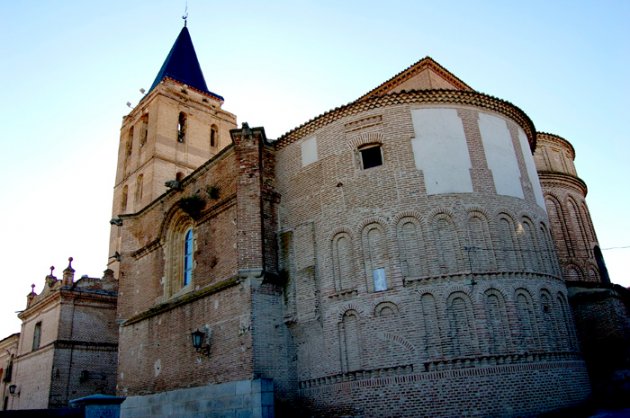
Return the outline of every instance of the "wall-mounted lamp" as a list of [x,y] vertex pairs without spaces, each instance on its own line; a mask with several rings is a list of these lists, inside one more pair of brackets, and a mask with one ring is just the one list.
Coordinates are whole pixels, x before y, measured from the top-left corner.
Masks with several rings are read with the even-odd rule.
[[197,329],[191,333],[192,343],[197,352],[200,352],[208,356],[210,355],[210,341],[211,331],[206,325],[201,329]]
[[18,395],[19,397],[19,391],[17,389],[17,385],[13,384],[9,386],[9,391],[10,395],[14,396]]
[[123,224],[123,220],[119,217],[114,217],[108,222],[112,225],[118,226],[122,226]]

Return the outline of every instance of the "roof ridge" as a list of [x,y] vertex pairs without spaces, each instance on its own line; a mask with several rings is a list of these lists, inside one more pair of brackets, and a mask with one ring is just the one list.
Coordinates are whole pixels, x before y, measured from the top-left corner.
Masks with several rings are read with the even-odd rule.
[[425,56],[425,57],[401,71],[381,84],[360,97],[355,101],[360,101],[372,97],[381,95],[382,93],[407,80],[426,68],[431,68],[437,72],[438,74],[452,83],[462,90],[475,91],[459,78],[452,73],[429,56]]

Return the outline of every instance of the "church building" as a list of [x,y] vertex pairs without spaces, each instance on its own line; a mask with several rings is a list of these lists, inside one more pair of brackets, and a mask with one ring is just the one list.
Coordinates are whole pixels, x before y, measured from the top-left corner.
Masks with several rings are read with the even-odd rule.
[[586,187],[575,171],[573,146],[557,135],[537,132],[531,119],[515,104],[478,92],[427,56],[349,104],[320,115],[271,141],[262,127],[236,126],[236,116],[223,109],[223,97],[207,88],[188,29],[184,26],[147,94],[122,122],[114,193],[109,267],[119,280],[117,319],[120,324],[117,385],[124,417],[209,414],[264,417],[301,414],[336,416],[459,416],[523,416],[578,405],[591,396],[591,386],[569,302],[567,282],[599,284],[609,282],[585,201]]

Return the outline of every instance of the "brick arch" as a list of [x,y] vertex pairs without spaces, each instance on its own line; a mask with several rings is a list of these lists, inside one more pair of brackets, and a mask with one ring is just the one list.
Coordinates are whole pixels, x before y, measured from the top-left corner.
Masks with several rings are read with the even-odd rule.
[[384,135],[380,132],[365,132],[353,137],[349,140],[347,142],[348,147],[352,150],[356,149],[364,145],[373,144],[383,144]]
[[361,237],[365,229],[368,225],[375,224],[379,225],[382,229],[386,235],[388,230],[387,226],[388,222],[384,218],[373,216],[374,217],[369,217],[361,221],[357,226],[356,230]]
[[352,231],[349,227],[342,226],[333,230],[329,235],[328,241],[333,241],[333,240],[338,234],[345,233],[349,235],[354,240],[354,236]]
[[516,296],[521,293],[525,293],[530,299],[533,303],[534,299],[534,297],[531,291],[531,290],[528,289],[524,287],[519,287],[515,289],[513,293],[514,297],[514,300],[516,300]]
[[446,298],[446,302],[448,303],[452,295],[457,293],[461,293],[467,296],[471,301],[472,303],[473,297],[473,292],[471,288],[471,286],[459,284],[454,285],[448,289],[448,295]]
[[592,263],[588,263],[586,269],[586,274],[588,278],[589,281],[599,281],[600,275],[598,267],[594,264]]
[[488,283],[483,283],[478,286],[477,292],[475,292],[475,300],[480,303],[483,303],[484,299],[488,292],[495,292],[499,293],[502,297],[504,301],[510,300],[510,296],[506,290],[501,287],[497,287],[496,284]]
[[[584,277],[584,273],[581,268],[577,265],[573,263],[568,263],[570,264],[565,264],[563,267],[563,276],[565,280],[582,280]],[[573,277],[570,274],[571,271],[574,271],[577,277]]]
[[401,220],[405,218],[413,218],[417,220],[419,224],[422,224],[422,220],[423,218],[422,214],[418,211],[411,210],[409,211],[404,211],[397,214],[392,218],[391,223],[393,225],[398,225]]
[[332,316],[337,318],[337,323],[341,323],[348,312],[356,312],[358,317],[361,318],[365,316],[365,313],[363,309],[353,302],[351,302],[341,306],[334,311],[336,312]]
[[158,235],[161,243],[165,242],[168,236],[169,230],[175,225],[176,225],[184,220],[190,220],[191,224],[195,224],[195,221],[187,214],[181,209],[178,203],[174,203],[167,212],[164,216],[159,231],[160,231]]
[[373,310],[373,316],[376,317],[381,317],[381,311],[385,308],[389,308],[395,313],[393,314],[397,314],[399,313],[399,309],[397,304],[393,302],[389,301],[383,301],[376,304]]
[[383,332],[382,335],[385,340],[392,342],[403,347],[413,354],[417,353],[416,352],[416,347],[410,342],[405,338],[399,335],[387,332]]
[[432,222],[435,217],[442,215],[447,216],[453,220],[453,222],[455,222],[456,216],[455,212],[450,208],[440,207],[431,210],[424,216],[428,223]]
[[466,215],[467,219],[472,215],[478,214],[482,215],[488,222],[491,218],[491,216],[487,209],[483,207],[476,205],[473,206],[470,206],[466,208]]

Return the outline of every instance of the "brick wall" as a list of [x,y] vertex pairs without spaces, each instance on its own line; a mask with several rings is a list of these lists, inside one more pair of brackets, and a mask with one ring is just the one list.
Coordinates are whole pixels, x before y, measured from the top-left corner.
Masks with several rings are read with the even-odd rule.
[[598,244],[592,221],[585,199],[587,192],[587,186],[578,176],[574,165],[575,151],[569,142],[562,138],[552,134],[538,133],[538,139],[535,160],[544,192],[551,230],[557,250],[563,277],[568,281],[601,282],[600,270],[593,250]]
[[[548,218],[527,167],[534,164],[529,150],[519,142],[526,128],[498,113],[493,117],[506,120],[508,143],[514,151],[524,198],[497,194],[492,172],[488,168],[477,122],[479,109],[458,107],[471,160],[472,193],[447,193],[427,195],[423,173],[416,168],[411,141],[415,135],[410,113],[420,105],[384,106],[329,120],[307,135],[317,142],[317,160],[302,167],[300,140],[277,146],[277,186],[282,199],[279,207],[281,268],[288,277],[285,299],[285,318],[295,344],[297,380],[304,405],[321,405],[352,414],[403,416],[434,415],[456,415],[475,406],[466,394],[480,383],[475,375],[484,376],[485,392],[503,391],[499,397],[488,396],[471,415],[515,415],[539,412],[584,401],[590,390],[579,354],[575,331],[549,230]],[[381,143],[383,165],[363,171],[359,146]],[[557,396],[557,381],[563,381],[573,389],[567,397],[548,403],[548,396]],[[387,290],[378,292],[372,275],[375,268],[384,269]],[[454,406],[427,405],[422,398],[429,392],[434,399],[445,399]],[[538,388],[521,399],[521,381],[537,382]],[[554,361],[569,361],[571,369],[554,367]],[[494,367],[506,363],[516,365],[510,368]],[[374,389],[369,389],[376,379],[381,379]],[[416,379],[425,383],[404,383]]]
[[[228,288],[210,295],[198,295],[197,299],[188,301],[183,304],[125,324],[120,329],[120,349],[118,363],[118,392],[124,396],[141,395],[176,389],[251,378],[252,372],[252,343],[249,308],[249,287],[236,283]],[[209,355],[195,351],[192,345],[191,332],[206,327],[211,330]],[[193,292],[188,298],[196,297]]]

